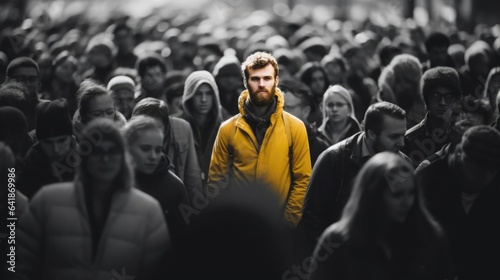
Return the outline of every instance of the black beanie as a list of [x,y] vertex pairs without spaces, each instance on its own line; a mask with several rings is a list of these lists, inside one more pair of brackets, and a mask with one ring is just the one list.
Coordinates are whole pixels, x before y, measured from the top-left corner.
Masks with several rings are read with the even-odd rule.
[[38,103],[36,110],[36,136],[38,140],[51,137],[66,135],[73,135],[73,128],[71,120],[69,114],[69,109],[66,100],[61,98],[53,101]]
[[446,67],[438,66],[440,67],[435,67],[428,70],[422,75],[421,83],[422,89],[422,93],[424,100],[428,100],[428,95],[437,87],[445,87],[451,90],[453,95],[459,98],[462,94],[462,89],[459,76],[457,71],[450,67]]
[[493,127],[482,125],[469,128],[464,134],[461,142],[462,150],[465,154],[468,157],[484,163],[486,165],[491,166],[500,167],[500,133]]

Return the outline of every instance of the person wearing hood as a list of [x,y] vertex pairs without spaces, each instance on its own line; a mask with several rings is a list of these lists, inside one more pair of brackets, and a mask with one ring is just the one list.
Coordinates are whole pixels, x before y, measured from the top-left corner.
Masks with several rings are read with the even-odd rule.
[[218,88],[214,78],[210,72],[203,70],[192,72],[186,79],[184,89],[182,100],[183,112],[179,117],[189,122],[193,133],[196,152],[201,171],[202,184],[206,185],[208,171],[212,154],[212,150],[219,127],[222,122],[222,115]]
[[323,96],[322,109],[323,121],[321,125],[318,129],[319,137],[325,141],[331,146],[353,135],[361,130],[360,125],[356,119],[354,109],[352,98],[347,89],[339,85],[334,85],[327,89]]
[[276,59],[266,52],[255,52],[248,57],[242,65],[241,69],[246,90],[241,93],[239,99],[239,114],[224,122],[220,127],[214,144],[208,177],[207,191],[212,197],[229,186],[238,187],[248,186],[256,183],[266,186],[278,196],[280,205],[283,210],[283,218],[285,223],[294,228],[300,219],[304,197],[311,172],[311,163],[307,133],[304,123],[297,118],[283,110],[284,100],[281,90],[277,87],[279,79],[278,73],[279,69]]
[[223,108],[228,111],[231,116],[238,114],[238,100],[239,94],[243,89],[244,87],[240,79],[240,62],[236,56],[228,55],[224,55],[216,64],[212,73],[215,79],[217,85],[219,89],[220,98],[220,102]]
[[134,169],[137,188],[157,199],[162,208],[164,216],[173,240],[181,236],[186,224],[185,224],[178,206],[183,203],[188,204],[188,198],[186,189],[182,181],[169,168],[171,164],[170,160],[163,152],[164,129],[160,122],[148,116],[139,115],[134,117],[127,123],[122,132],[126,141],[128,151],[132,157],[132,165]]

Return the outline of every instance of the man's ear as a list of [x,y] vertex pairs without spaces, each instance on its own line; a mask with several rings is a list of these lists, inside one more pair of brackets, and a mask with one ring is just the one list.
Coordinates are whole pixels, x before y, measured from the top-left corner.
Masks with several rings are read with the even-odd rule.
[[310,117],[309,116],[311,112],[311,107],[309,106],[305,106],[301,109],[304,111],[306,117]]
[[276,88],[279,84],[279,76],[276,76]]
[[377,136],[375,132],[371,130],[367,130],[366,134],[368,138],[368,139],[372,141],[376,139],[376,135]]

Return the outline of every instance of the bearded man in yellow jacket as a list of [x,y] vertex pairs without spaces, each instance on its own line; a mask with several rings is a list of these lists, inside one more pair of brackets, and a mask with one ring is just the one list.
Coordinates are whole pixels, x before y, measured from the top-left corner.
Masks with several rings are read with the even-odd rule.
[[309,147],[306,129],[304,123],[297,118],[283,110],[284,102],[283,94],[277,86],[279,81],[278,74],[279,70],[277,61],[270,54],[263,52],[256,52],[249,56],[242,64],[241,68],[246,89],[240,94],[238,107],[240,113],[226,121],[220,126],[214,146],[209,170],[207,186],[207,196],[214,197],[221,191],[229,186],[236,187],[242,187],[258,185],[267,187],[277,195],[280,205],[283,209],[283,219],[294,227],[300,219],[304,197],[311,173],[311,163],[309,153]]

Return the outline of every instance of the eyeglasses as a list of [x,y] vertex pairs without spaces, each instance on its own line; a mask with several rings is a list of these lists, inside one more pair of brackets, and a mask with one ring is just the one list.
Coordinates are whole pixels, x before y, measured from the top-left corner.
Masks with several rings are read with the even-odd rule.
[[344,103],[339,102],[335,103],[327,103],[326,106],[330,108],[335,108],[333,107],[341,108],[342,108],[342,107],[347,105],[347,103]]
[[430,95],[430,99],[435,102],[440,102],[444,97],[444,101],[447,103],[451,103],[455,101],[456,100],[455,96],[451,94],[447,94],[431,93]]
[[106,150],[99,147],[94,147],[89,157],[93,159],[101,159],[105,157],[106,156],[111,159],[116,159],[122,155],[122,153],[120,149],[116,147],[110,148]]
[[18,82],[25,83],[36,83],[38,80],[38,76],[13,76],[12,78]]
[[114,108],[107,108],[109,109],[101,110],[95,110],[88,112],[94,117],[101,117],[105,115],[107,116],[111,116],[115,113],[116,109]]

